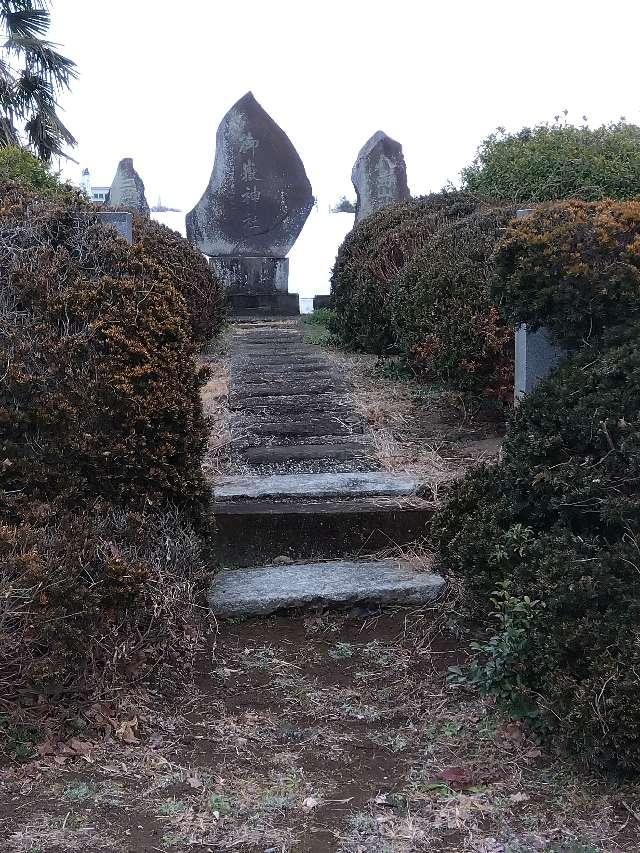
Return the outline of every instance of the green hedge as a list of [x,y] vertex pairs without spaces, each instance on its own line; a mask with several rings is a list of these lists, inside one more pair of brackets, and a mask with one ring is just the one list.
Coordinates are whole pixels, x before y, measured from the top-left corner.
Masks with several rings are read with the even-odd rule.
[[637,196],[640,185],[640,127],[621,121],[593,128],[562,123],[544,124],[510,133],[500,129],[486,138],[480,146],[473,164],[462,171],[462,185],[465,190],[486,197],[513,203],[535,202],[573,197],[596,201],[605,198],[630,199]]
[[490,292],[496,274],[492,255],[515,209],[506,207],[481,210],[468,217],[443,225],[432,233],[416,256],[408,262],[395,281],[391,303],[392,323],[399,347],[423,378],[439,380],[468,394],[507,400],[511,398],[513,389],[513,331],[502,319]]
[[408,261],[417,253],[433,231],[446,222],[470,215],[478,206],[478,199],[467,194],[452,192],[443,192],[387,206],[367,217],[349,233],[340,247],[332,273],[331,284],[332,307],[336,311],[332,329],[344,346],[354,349],[381,354],[397,351],[396,337],[391,320],[392,285],[396,276]]
[[479,468],[453,487],[452,497],[433,522],[446,565],[463,576],[481,611],[490,606],[491,594],[507,579],[513,595],[541,601],[544,607],[527,624],[527,645],[513,665],[530,701],[537,706],[542,723],[570,748],[617,767],[640,769],[640,705],[636,702],[640,683],[640,580],[637,533],[640,523],[640,330],[636,326],[607,334],[601,347],[575,356],[522,401],[508,429],[501,465]]

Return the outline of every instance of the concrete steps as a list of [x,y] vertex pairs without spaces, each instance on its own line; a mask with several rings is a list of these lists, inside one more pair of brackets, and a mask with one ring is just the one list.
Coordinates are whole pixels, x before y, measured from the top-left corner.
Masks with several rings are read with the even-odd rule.
[[306,345],[298,326],[266,321],[238,325],[230,351],[230,398],[233,462],[237,469],[254,473],[225,479],[214,486],[215,560],[222,570],[215,575],[210,594],[211,607],[220,615],[233,616],[266,613],[288,607],[433,602],[441,593],[445,585],[441,577],[395,560],[372,561],[363,557],[393,545],[402,546],[424,537],[434,506],[424,495],[420,480],[411,475],[377,470],[366,423],[354,406],[347,379],[338,365],[317,348]]

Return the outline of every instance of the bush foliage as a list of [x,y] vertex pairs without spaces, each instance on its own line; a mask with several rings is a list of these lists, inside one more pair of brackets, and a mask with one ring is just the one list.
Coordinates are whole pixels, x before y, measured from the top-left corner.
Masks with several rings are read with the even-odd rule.
[[534,327],[547,326],[556,340],[571,347],[581,346],[600,337],[607,328],[640,314],[640,201],[619,202],[608,200],[592,203],[575,200],[540,205],[533,213],[512,221],[497,254],[498,277],[493,296],[500,301],[511,324],[525,322]]
[[156,263],[149,245],[129,245],[98,220],[90,205],[77,197],[50,197],[13,182],[0,184],[0,353],[4,374],[0,389],[0,486],[4,496],[0,511],[0,675],[7,693],[27,682],[44,691],[48,678],[70,683],[97,675],[140,675],[152,665],[156,671],[191,654],[196,620],[195,587],[203,572],[200,545],[191,524],[203,529],[207,496],[201,465],[206,436],[199,392],[202,379],[196,371],[196,350],[185,299],[168,269],[173,246]]
[[525,690],[525,699],[537,706],[541,722],[568,746],[618,768],[640,770],[640,708],[636,700],[640,676],[640,581],[637,533],[640,521],[640,332],[635,326],[606,334],[599,347],[577,354],[521,403],[508,429],[501,465],[479,468],[453,487],[452,497],[433,523],[447,566],[463,575],[481,610],[487,606],[494,591],[507,579],[514,598],[529,597],[544,604],[528,621],[528,641],[512,664],[513,677]]
[[13,181],[23,184],[47,196],[71,196],[76,193],[69,185],[61,182],[48,165],[26,149],[18,146],[9,146],[0,148],[0,184]]
[[159,223],[135,214],[133,235],[135,243],[141,246],[148,258],[161,267],[172,283],[185,299],[195,340],[202,346],[219,333],[223,325],[225,312],[223,286],[213,273],[204,256],[178,233]]
[[396,341],[391,319],[392,284],[401,269],[420,249],[428,238],[438,227],[446,222],[469,215],[479,206],[477,200],[468,194],[443,192],[388,206],[368,216],[348,234],[340,247],[332,273],[331,284],[332,306],[336,312],[332,327],[342,344],[350,348],[380,354],[395,351]]
[[486,209],[438,228],[425,242],[420,252],[408,262],[395,281],[391,309],[395,337],[400,349],[423,377],[439,380],[466,393],[507,400],[511,397],[513,386],[513,330],[505,324],[491,295],[495,272],[493,253],[506,225],[514,214],[514,208]]
[[70,502],[96,496],[122,501],[163,499],[194,507],[202,502],[205,491],[200,466],[205,440],[205,431],[194,364],[194,352],[185,301],[165,272],[149,260],[140,246],[130,246],[99,223],[91,210],[63,200],[46,201],[25,189],[5,184],[0,189],[0,290],[3,303],[1,336],[7,367],[0,395],[0,418],[3,424],[1,452],[5,463],[2,478],[4,488],[43,499],[65,495]]
[[538,202],[573,197],[596,201],[604,198],[627,199],[637,196],[640,183],[640,128],[623,120],[596,128],[560,123],[556,120],[555,124],[544,124],[510,133],[500,129],[486,138],[479,147],[474,163],[462,171],[462,188],[480,196],[511,202]]

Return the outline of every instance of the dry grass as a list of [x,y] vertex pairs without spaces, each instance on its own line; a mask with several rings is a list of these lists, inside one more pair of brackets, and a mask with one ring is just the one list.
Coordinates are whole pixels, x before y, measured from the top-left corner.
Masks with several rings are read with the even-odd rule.
[[206,384],[200,389],[204,415],[207,420],[208,430],[207,448],[203,462],[203,471],[207,482],[214,483],[226,473],[231,442],[230,413],[228,405],[229,381],[229,367],[226,351],[230,333],[228,329],[212,350],[201,356],[201,365],[207,368],[209,374]]
[[[468,638],[456,639],[455,600],[445,607],[401,609],[357,615],[340,612],[221,625],[214,646],[201,659],[195,686],[173,702],[145,693],[79,715],[91,726],[81,737],[90,746],[79,756],[67,743],[56,743],[51,754],[6,766],[0,777],[0,831],[7,853],[43,851],[199,851],[212,850],[366,853],[427,853],[633,853],[640,843],[640,786],[629,783],[614,784],[556,755],[516,721],[502,718],[491,701],[446,683],[446,668],[463,657]],[[126,742],[118,732],[135,715],[135,742]]]
[[355,404],[366,420],[372,435],[375,454],[381,467],[388,470],[416,473],[430,486],[436,499],[439,486],[462,474],[476,462],[494,459],[498,456],[503,425],[500,420],[492,420],[467,410],[459,395],[421,385],[411,380],[386,377],[376,356],[341,352],[333,350],[330,354],[348,374],[353,386],[352,392]]

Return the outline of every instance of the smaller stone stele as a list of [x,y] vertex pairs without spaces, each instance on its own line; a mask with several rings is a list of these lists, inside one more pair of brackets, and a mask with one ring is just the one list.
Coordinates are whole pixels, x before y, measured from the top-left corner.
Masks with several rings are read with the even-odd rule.
[[410,197],[407,181],[406,166],[401,144],[387,136],[384,132],[378,130],[367,142],[359,152],[352,170],[352,180],[357,196],[355,219],[356,224],[375,211],[395,202],[405,200]]
[[148,219],[150,215],[150,209],[146,199],[144,183],[134,167],[132,158],[123,158],[119,163],[107,199],[107,204],[111,207],[139,213]]

